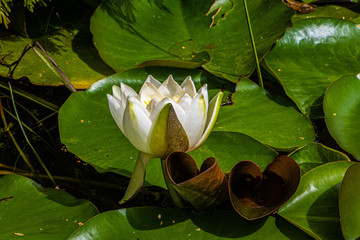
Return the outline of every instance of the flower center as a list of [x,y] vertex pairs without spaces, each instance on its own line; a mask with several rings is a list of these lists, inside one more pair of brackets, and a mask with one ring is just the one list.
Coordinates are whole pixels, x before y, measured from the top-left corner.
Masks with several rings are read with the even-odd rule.
[[180,97],[179,96],[175,96],[170,98],[175,101],[177,104],[178,102],[180,99]]

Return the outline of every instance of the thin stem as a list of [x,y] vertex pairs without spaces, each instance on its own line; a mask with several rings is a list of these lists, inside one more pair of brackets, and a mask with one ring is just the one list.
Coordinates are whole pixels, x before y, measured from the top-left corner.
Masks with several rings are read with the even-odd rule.
[[38,176],[35,169],[34,168],[31,164],[28,158],[27,158],[25,154],[20,147],[15,138],[10,130],[6,121],[5,115],[3,109],[1,99],[0,100],[0,113],[2,120],[4,124],[5,130],[6,128],[8,132],[10,137],[12,140],[15,147],[18,151],[20,155],[23,159],[26,164],[29,168],[32,173],[35,177],[39,177]]
[[11,84],[9,83],[9,88],[13,105],[13,106],[16,116],[18,122],[21,130],[24,136],[26,141],[32,150],[35,156],[38,160],[49,177],[55,187],[56,185],[56,183],[53,178],[51,174],[42,160],[30,142],[24,129],[18,113],[17,110],[14,98]]
[[[45,50],[38,41],[34,44],[41,49],[41,50],[53,65],[56,69],[57,71],[60,75],[65,84],[69,89],[70,91],[75,92],[77,91],[70,81],[66,76],[60,69],[56,63]],[[46,60],[41,54],[41,53],[36,50],[35,46],[31,45],[29,45],[34,51],[48,66],[52,71],[56,74],[55,70],[52,68]]]
[[247,6],[247,4],[246,0],[243,0],[244,7],[246,15],[247,22],[249,30],[250,37],[251,39],[252,47],[256,63],[257,75],[258,75],[259,83],[262,89],[263,87],[264,89],[263,81],[261,73],[261,69],[260,69],[258,57],[257,53],[256,48],[254,37],[251,25],[250,18]]
[[146,166],[148,165],[149,161],[153,159],[155,157],[154,156],[140,151],[131,177],[130,180],[129,184],[125,192],[123,198],[119,201],[120,205],[128,201],[134,197],[141,189],[144,181],[145,175]]
[[166,160],[167,159],[163,158],[161,160],[162,169],[164,177],[165,182],[167,186],[169,193],[173,201],[177,207],[181,209],[186,207],[183,200],[172,186],[170,185],[165,176],[166,166]]
[[[123,186],[116,184],[104,182],[100,182],[91,180],[87,180],[88,183],[94,186],[105,188],[120,190],[122,191],[125,190]],[[82,180],[75,178],[63,176],[54,176],[52,177],[58,181],[69,182],[78,183],[82,183]],[[0,170],[0,175],[11,175],[16,174],[21,175],[26,177],[30,177],[32,176],[28,173],[24,172],[13,172],[5,170]],[[49,179],[48,178],[50,177],[48,175],[42,174],[37,175],[41,178]]]
[[[34,95],[20,89],[14,88],[13,87],[13,92],[34,102],[38,104],[55,112],[59,112],[59,107],[56,105],[38,97]],[[0,82],[0,87],[5,89],[9,91],[9,87],[4,84],[5,83]]]

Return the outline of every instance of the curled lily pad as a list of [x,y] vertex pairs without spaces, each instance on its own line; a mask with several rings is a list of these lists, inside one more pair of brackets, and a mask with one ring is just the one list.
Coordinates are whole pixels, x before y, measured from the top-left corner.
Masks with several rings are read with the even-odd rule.
[[279,156],[272,161],[262,173],[260,169],[256,164],[250,161],[242,161],[235,165],[230,174],[229,181],[229,191],[230,199],[234,208],[240,215],[249,220],[253,220],[263,217],[272,213],[287,201],[295,193],[300,181],[300,168],[293,158],[285,156]]
[[184,152],[175,152],[170,154],[166,160],[166,170],[165,172],[167,181],[170,183],[183,199],[187,201],[198,210],[213,208],[224,201],[228,195],[227,192],[227,180],[224,173],[220,168],[215,158],[211,157],[205,160],[199,170],[193,158],[188,154]]

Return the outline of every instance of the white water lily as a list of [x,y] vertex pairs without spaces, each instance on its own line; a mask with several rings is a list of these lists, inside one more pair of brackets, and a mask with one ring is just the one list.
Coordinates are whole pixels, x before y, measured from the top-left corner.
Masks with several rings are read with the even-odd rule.
[[119,86],[113,86],[113,95],[107,95],[109,104],[110,111],[115,121],[122,132],[140,153],[127,191],[122,202],[129,200],[141,187],[144,177],[146,164],[153,158],[158,157],[164,158],[173,151],[191,151],[201,146],[209,135],[215,123],[219,111],[223,93],[221,91],[208,103],[208,96],[207,85],[202,86],[197,92],[194,84],[190,76],[185,79],[180,86],[170,75],[162,84],[150,75],[149,75],[138,94],[130,87],[123,83]]

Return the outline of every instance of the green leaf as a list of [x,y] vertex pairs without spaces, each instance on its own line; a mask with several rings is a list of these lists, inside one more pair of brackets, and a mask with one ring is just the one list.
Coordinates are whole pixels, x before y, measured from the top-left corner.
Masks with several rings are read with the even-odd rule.
[[334,18],[315,18],[296,22],[294,25],[276,45],[274,49],[266,56],[265,60],[270,72],[281,82],[287,95],[296,103],[301,111],[306,115],[315,118],[323,116],[322,107],[323,96],[328,86],[333,82],[344,75],[355,74],[360,72],[360,59],[356,53],[360,51],[360,28],[356,23]]
[[56,190],[51,188],[43,188],[35,182],[25,177],[17,175],[8,175],[0,178],[0,239],[18,239],[22,237],[25,239],[43,240],[54,239],[65,239],[81,224],[97,214],[98,212],[94,205],[87,201],[83,200],[79,200],[60,190]]
[[317,239],[340,239],[342,238],[340,226],[338,202],[339,191],[341,182],[346,171],[353,163],[349,162],[331,162],[318,167],[311,170],[302,176],[298,189],[291,199],[282,207],[278,211],[279,215],[283,217],[287,220],[307,233],[311,236]]
[[301,169],[301,174],[304,174],[313,168],[329,162],[338,161],[350,161],[350,159],[343,153],[336,150],[330,148],[319,143],[311,143],[301,148],[300,148],[289,154],[289,156],[296,160],[299,165]]
[[[18,60],[21,55],[24,48],[29,44],[39,42],[71,82],[75,88],[85,89],[95,82],[114,73],[114,71],[102,61],[91,41],[91,35],[88,29],[89,14],[86,15],[79,22],[75,23],[72,27],[33,39],[24,38],[13,35],[6,37],[2,37],[1,42],[4,48],[0,52],[0,56],[3,60],[3,64],[10,64]],[[50,61],[46,60],[46,64],[31,48],[21,60],[15,70],[13,77],[18,78],[25,77],[29,78],[31,82],[37,85],[43,85],[58,86],[63,84],[62,78]],[[7,77],[9,74],[9,68],[0,64],[0,75]],[[40,49],[36,49],[47,59]]]
[[[209,83],[208,87],[212,89],[226,85],[219,79],[199,69],[191,70],[187,70],[168,68],[142,68],[131,70],[113,75],[94,84],[86,91],[73,93],[62,107],[59,114],[59,124],[61,141],[65,144],[68,150],[96,168],[99,172],[112,171],[130,177],[136,162],[138,152],[130,143],[117,126],[110,113],[106,94],[111,92],[112,85],[119,85],[121,81],[127,84],[138,91],[149,74],[151,74],[157,79],[163,81],[171,74],[178,81],[182,82],[186,77],[190,75],[198,88],[205,83]],[[160,162],[157,158],[149,162],[145,179],[149,184],[165,187]]]
[[214,127],[213,131],[224,131],[239,132],[250,136],[264,144],[268,145],[277,149],[286,150],[290,150],[300,146],[303,146],[315,140],[314,131],[310,121],[305,116],[301,114],[289,103],[276,101],[275,97],[265,91],[249,80],[243,78],[238,85],[237,92],[232,95],[233,104],[229,106],[223,106],[220,110],[217,122]]
[[360,118],[359,120],[360,112],[360,74],[356,76],[349,76],[341,78],[329,87],[325,95],[324,103],[325,121],[328,129],[330,133],[342,148],[353,155],[358,160],[360,160],[360,142],[358,141],[360,133]]
[[294,23],[301,20],[312,18],[327,18],[325,17],[337,18],[345,20],[360,24],[360,16],[359,14],[348,9],[347,8],[335,5],[327,5],[325,6],[320,6],[316,7],[316,10],[310,13],[306,14],[294,14],[292,18],[292,22]]
[[[195,68],[200,66],[215,75],[223,77],[236,82],[240,75],[250,75],[256,66],[251,47],[249,34],[242,1],[216,1],[212,0],[202,1],[191,0],[155,1],[142,0],[133,2],[117,0],[106,0],[97,9],[92,18],[90,27],[94,37],[94,43],[104,61],[117,71],[121,71],[138,66],[167,66],[187,68]],[[263,57],[269,50],[273,43],[282,36],[286,28],[290,26],[290,18],[293,12],[278,1],[270,2],[263,0],[253,0],[248,2],[259,59]]]
[[191,213],[181,210],[168,209],[152,207],[143,207],[139,208],[131,208],[106,212],[98,215],[86,223],[69,238],[69,240],[79,240],[84,239],[88,240],[103,239],[170,239],[174,240],[193,239],[265,239],[269,240],[290,239],[310,239],[307,235],[283,220],[272,217],[265,218],[255,221],[247,221],[233,211],[220,210],[216,210],[199,213]]
[[252,161],[258,165],[263,171],[266,167],[278,154],[277,152],[246,135],[240,133],[232,132],[212,132],[209,137],[203,145],[195,151],[191,151],[190,154],[194,159],[199,167],[205,159],[209,157],[213,157],[216,158],[222,171],[226,172],[230,172],[234,165],[240,161],[244,160],[248,160]]
[[344,238],[348,240],[354,240],[359,239],[360,235],[360,164],[353,164],[346,172],[344,178],[341,185],[339,199],[340,220],[343,234]]

